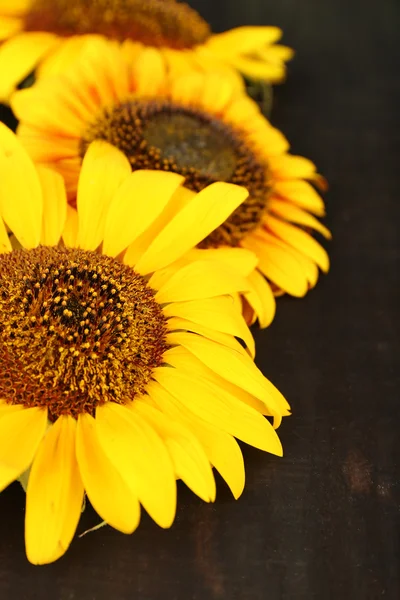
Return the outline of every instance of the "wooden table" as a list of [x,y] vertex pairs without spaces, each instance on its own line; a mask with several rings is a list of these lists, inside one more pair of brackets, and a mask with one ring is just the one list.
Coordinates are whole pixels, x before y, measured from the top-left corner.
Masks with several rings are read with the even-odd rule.
[[[49,567],[33,567],[25,561],[23,538],[24,496],[17,483],[1,494],[0,600],[16,599],[220,600],[398,600],[400,596],[399,565],[399,349],[398,309],[399,305],[400,81],[395,59],[400,21],[400,1],[345,0],[192,0],[218,31],[244,23],[277,24],[285,30],[284,42],[297,49],[296,59],[290,64],[288,82],[276,90],[272,120],[291,140],[293,152],[313,158],[330,182],[327,222],[335,237],[329,248],[333,270],[304,301],[281,298],[276,320],[270,330],[256,333],[259,366],[284,392],[292,404],[293,416],[285,420],[280,431],[286,454],[282,460],[244,447],[247,472],[247,487],[240,501],[234,502],[221,480],[218,484],[218,499],[214,505],[205,505],[181,485],[176,522],[170,531],[162,531],[144,515],[139,530],[131,537],[106,528],[75,541],[64,559]],[[98,522],[96,516],[88,509],[80,526],[80,531]]]

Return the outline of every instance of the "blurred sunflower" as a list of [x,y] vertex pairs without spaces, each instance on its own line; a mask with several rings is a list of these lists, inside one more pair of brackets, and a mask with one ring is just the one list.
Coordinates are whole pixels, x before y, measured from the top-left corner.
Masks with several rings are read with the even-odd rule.
[[312,215],[323,216],[324,202],[306,179],[323,186],[323,178],[317,174],[313,163],[304,158],[287,154],[288,143],[284,136],[265,119],[254,102],[228,78],[212,73],[169,77],[161,54],[157,50],[136,48],[136,56],[128,61],[118,45],[97,40],[88,46],[74,67],[61,76],[40,81],[30,89],[18,91],[12,96],[12,106],[20,122],[18,133],[24,145],[35,162],[51,165],[61,173],[65,180],[70,201],[74,203],[79,170],[88,145],[94,140],[103,139],[123,151],[133,169],[158,169],[178,173],[185,177],[186,201],[212,182],[223,181],[247,187],[249,197],[212,232],[199,242],[198,248],[212,250],[222,258],[219,249],[239,246],[249,249],[258,256],[258,267],[248,277],[249,290],[246,294],[245,310],[248,323],[258,318],[261,326],[268,326],[275,314],[275,295],[284,292],[301,298],[318,280],[318,267],[326,272],[330,266],[327,253],[309,232],[314,229],[329,239],[331,233]]
[[[41,564],[56,560],[68,549],[80,517],[84,492],[104,522],[127,534],[138,526],[141,505],[162,528],[172,525],[176,507],[176,478],[180,478],[202,499],[213,502],[216,491],[211,465],[220,472],[237,498],[244,487],[243,457],[234,437],[277,455],[282,455],[281,444],[273,426],[262,414],[272,416],[275,427],[288,412],[288,403],[257,368],[249,354],[253,352],[253,339],[230,297],[247,286],[243,277],[228,272],[225,264],[180,260],[189,249],[217,226],[246,198],[243,188],[222,183],[206,188],[179,210],[183,177],[173,173],[132,171],[125,156],[105,142],[94,142],[86,153],[79,182],[77,211],[68,207],[61,175],[43,167],[36,169],[14,135],[2,124],[0,128],[1,217],[0,222],[0,333],[0,491],[30,469],[27,487],[25,535],[27,556],[32,563]],[[8,232],[14,234],[21,248],[13,250]]]
[[285,64],[293,55],[292,49],[274,43],[283,35],[278,27],[241,27],[219,34],[212,34],[209,26],[196,11],[184,3],[171,0],[0,0],[0,40],[5,41],[0,48],[1,77],[0,82],[0,99],[7,99],[12,90],[34,69],[38,66],[37,77],[62,70],[75,59],[86,39],[92,35],[102,36],[123,42],[131,40],[148,46],[160,48],[165,61],[173,71],[198,69],[205,70],[217,67],[238,70],[248,77],[276,83],[285,78]]

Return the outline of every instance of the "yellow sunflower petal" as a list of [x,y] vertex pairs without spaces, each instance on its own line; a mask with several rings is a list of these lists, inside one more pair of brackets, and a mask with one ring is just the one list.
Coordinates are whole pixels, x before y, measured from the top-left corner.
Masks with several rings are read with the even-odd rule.
[[263,48],[257,48],[257,56],[261,59],[267,62],[275,64],[279,64],[288,61],[292,59],[294,55],[294,50],[290,47],[278,44],[274,44]]
[[254,340],[243,318],[234,304],[232,298],[226,297],[220,297],[218,298],[197,300],[193,301],[173,303],[166,306],[163,310],[165,316],[170,317],[177,316],[199,324],[209,328],[241,338],[249,349],[253,358],[255,355],[255,347]]
[[57,36],[49,33],[39,32],[23,32],[13,37],[4,43],[0,48],[1,79],[0,80],[0,100],[7,100],[13,90],[17,85],[21,81],[33,70],[36,65],[57,43]]
[[41,184],[42,190],[44,207],[43,212],[43,222],[40,243],[49,246],[57,245],[61,237],[65,225],[67,209],[67,202],[65,186],[62,176],[56,172],[38,165],[37,170]]
[[48,431],[41,443],[33,463],[29,477],[27,491],[25,529],[26,551],[29,561],[34,564],[45,564],[53,561],[62,556],[70,545],[80,518],[84,491],[75,454],[76,428],[76,420],[69,416],[61,416]]
[[64,242],[67,247],[77,247],[78,229],[78,214],[76,210],[67,203],[67,207],[66,218],[65,223],[62,235]]
[[176,477],[181,479],[194,493],[207,502],[214,501],[216,493],[216,486],[211,467],[203,448],[191,430],[179,421],[175,420],[148,404],[144,401],[135,401],[133,405],[134,410],[150,423],[164,441],[173,462]]
[[11,107],[19,119],[30,126],[34,127],[48,135],[79,139],[85,124],[85,108],[79,98],[69,93],[62,80],[56,83],[52,79],[37,83],[34,87],[20,90],[14,93],[11,99]]
[[[21,31],[23,24],[21,19],[17,17],[8,16],[4,16],[0,15],[0,39],[1,41],[11,37],[15,35]],[[1,13],[1,6],[0,11]]]
[[222,223],[249,195],[246,189],[227,183],[213,183],[197,194],[193,198],[165,227],[150,245],[136,265],[137,270],[142,274],[146,274],[161,268],[175,261],[186,252],[195,246]]
[[215,385],[215,387],[226,390],[237,398],[263,415],[274,416],[270,409],[267,402],[262,402],[241,388],[222,378],[203,363],[192,354],[184,348],[175,346],[164,353],[165,363],[181,370],[188,374],[196,373]]
[[95,250],[103,240],[107,213],[112,200],[120,186],[131,174],[131,168],[128,160],[123,153],[116,148],[105,142],[99,140],[92,143],[86,153],[83,162],[78,184],[77,198],[78,216],[78,235],[77,242],[80,247],[86,250]]
[[0,0],[0,14],[9,15],[16,15],[23,16],[24,14],[29,8],[31,4],[32,0]]
[[259,260],[258,268],[267,278],[289,294],[298,297],[302,297],[307,293],[308,287],[306,276],[303,272],[301,265],[292,254],[280,246],[275,244],[266,236],[251,234],[241,243],[258,254]]
[[329,269],[329,258],[325,250],[317,241],[304,231],[296,227],[269,216],[267,220],[267,227],[272,230],[274,234],[282,239],[291,246],[304,253],[305,256],[315,261],[322,271],[327,272]]
[[213,263],[216,261],[225,263],[237,272],[244,276],[248,276],[256,268],[258,260],[256,255],[252,252],[244,248],[222,247],[217,248],[203,249],[195,248],[189,251],[184,257],[189,261],[210,261]]
[[269,164],[270,169],[275,179],[287,179],[291,180],[298,179],[311,179],[315,176],[316,170],[314,163],[310,160],[301,156],[287,154],[270,157]]
[[224,112],[224,116],[227,121],[230,121],[234,124],[238,124],[251,120],[260,116],[260,110],[257,104],[248,97],[244,96],[239,96],[234,100],[233,100],[230,106],[228,106]]
[[197,417],[182,405],[179,405],[171,394],[154,380],[148,387],[148,393],[152,399],[162,412],[187,425],[188,429],[194,431],[195,435],[200,441],[205,452],[210,462],[218,471],[224,479],[230,488],[235,498],[239,497],[244,489],[245,477],[243,457],[240,449],[235,439],[230,435],[216,427]]
[[172,463],[165,445],[150,425],[140,415],[125,407],[112,403],[108,403],[97,408],[96,417],[96,424],[99,438],[109,458],[124,480],[135,492],[146,510],[159,526],[166,528],[171,526],[175,516],[176,508],[176,483]]
[[139,524],[140,516],[140,507],[136,496],[109,459],[99,441],[95,419],[87,414],[81,414],[78,419],[76,453],[80,472],[86,492],[93,506],[103,520],[113,527],[125,533],[132,533]]
[[271,424],[259,413],[222,389],[203,379],[197,373],[185,374],[177,368],[159,368],[154,370],[154,379],[182,404],[202,419],[255,447],[282,456],[282,447],[279,439]]
[[298,207],[297,207],[290,203],[276,199],[272,199],[269,204],[269,208],[272,212],[286,220],[311,228],[319,232],[327,239],[331,239],[332,236],[329,230],[314,217],[305,211]]
[[31,464],[41,440],[45,432],[47,424],[47,411],[40,408],[30,408],[22,410],[14,411],[2,411],[0,419],[0,492],[28,469]]
[[166,67],[161,53],[158,49],[148,47],[141,52],[138,58],[134,62],[132,66],[132,77],[136,84],[136,92],[143,96],[150,96],[157,95],[160,91],[166,79]]
[[4,223],[2,218],[0,218],[0,253],[3,253],[10,252],[12,249],[11,243]]
[[228,77],[221,77],[221,73],[209,73],[204,78],[202,86],[201,95],[198,102],[206,109],[215,114],[221,114],[237,92],[231,81]]
[[256,269],[247,277],[249,285],[249,291],[245,293],[245,297],[257,316],[261,328],[265,328],[270,325],[274,318],[276,310],[276,301],[270,286],[263,276]]
[[203,337],[228,347],[241,353],[246,354],[246,351],[235,337],[219,331],[213,328],[210,328],[198,323],[178,317],[173,317],[168,320],[168,326],[169,332],[167,336],[167,342],[173,344],[178,343],[177,334],[179,332],[193,332]]
[[279,64],[271,63],[261,59],[247,57],[242,55],[240,56],[234,56],[230,62],[243,74],[250,79],[263,80],[269,81],[273,83],[279,83],[285,78],[285,67],[283,63]]
[[274,194],[285,199],[286,199],[318,216],[325,216],[325,208],[323,200],[309,183],[299,180],[286,180],[284,181],[277,181],[274,186]]
[[43,200],[41,186],[37,172],[32,162],[16,137],[6,126],[0,123],[0,165],[1,173],[0,198],[0,208],[3,219],[24,248],[33,248],[39,244],[42,225]]
[[[198,261],[185,266],[177,271],[159,290],[156,295],[156,300],[161,303],[192,300],[209,298],[226,294],[234,293],[239,291],[243,292],[248,289],[247,280],[232,269],[223,264]],[[151,279],[149,284],[152,285]]]
[[284,414],[288,414],[289,405],[282,395],[278,392],[273,384],[266,379],[252,361],[247,355],[220,344],[212,344],[203,338],[183,332],[168,335],[170,342],[176,340],[176,345],[182,345],[199,359],[203,363],[222,377],[233,383],[263,401],[268,400],[271,406],[275,405],[276,411]]
[[71,66],[74,62],[78,65],[77,60],[84,60],[83,52],[88,40],[88,36],[81,35],[83,36],[74,36],[62,39],[62,43],[56,46],[49,56],[46,57],[46,60],[39,64],[36,70],[36,76],[38,80],[44,77],[53,77],[65,73]]
[[41,163],[57,161],[61,159],[76,157],[79,153],[79,141],[75,138],[63,138],[59,136],[55,136],[49,135],[45,137],[34,127],[24,123],[19,123],[17,130],[18,138],[20,139],[23,146],[27,151],[29,155],[36,164]]
[[130,176],[120,187],[111,205],[106,220],[103,249],[104,253],[110,256],[116,256],[142,234],[161,213],[177,189],[184,181],[183,177],[174,173],[168,173],[161,171],[150,171],[143,170],[133,172]]
[[282,35],[282,31],[280,28],[271,26],[242,26],[217,34],[212,35],[206,44],[212,51],[227,57],[240,53],[244,54],[251,53],[264,45],[271,44],[280,39]]

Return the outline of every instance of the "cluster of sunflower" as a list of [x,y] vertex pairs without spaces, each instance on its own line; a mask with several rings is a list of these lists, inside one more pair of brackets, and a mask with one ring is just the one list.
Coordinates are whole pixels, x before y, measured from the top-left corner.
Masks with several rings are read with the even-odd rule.
[[[329,266],[327,254],[311,233],[315,230],[329,239],[329,232],[316,217],[324,215],[324,203],[315,188],[325,184],[311,161],[288,153],[289,144],[246,93],[242,76],[275,83],[283,80],[291,49],[274,43],[282,33],[275,27],[244,27],[216,35],[192,8],[174,0],[0,0],[0,99],[10,104],[19,121],[17,136],[0,123],[0,490],[19,479],[26,489],[25,541],[28,560],[36,564],[50,563],[64,554],[75,534],[86,495],[102,520],[123,533],[132,533],[139,524],[141,505],[160,527],[170,527],[175,517],[178,478],[207,503],[215,500],[214,467],[238,499],[246,482],[242,453],[235,438],[274,455],[283,455],[276,430],[290,409],[284,397],[256,367],[254,342],[248,326],[256,322],[266,328],[275,316],[275,298],[283,293],[302,298]],[[19,85],[33,71],[34,83],[29,87]]]

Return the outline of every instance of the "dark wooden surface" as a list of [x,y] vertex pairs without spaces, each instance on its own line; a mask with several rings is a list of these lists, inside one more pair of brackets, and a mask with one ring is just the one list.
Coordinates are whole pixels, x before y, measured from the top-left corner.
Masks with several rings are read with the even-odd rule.
[[[124,536],[108,528],[74,541],[66,557],[52,566],[37,568],[25,562],[23,539],[24,496],[16,483],[1,495],[0,598],[96,599],[179,600],[367,600],[400,598],[399,563],[399,344],[398,317],[399,295],[399,175],[400,152],[399,125],[400,87],[396,58],[400,11],[399,0],[346,0],[244,0],[192,0],[218,30],[244,23],[273,23],[285,28],[284,41],[298,50],[286,85],[276,90],[273,121],[288,134],[294,152],[313,158],[332,184],[326,200],[335,241],[329,246],[333,266],[331,272],[304,301],[282,298],[275,323],[268,331],[256,333],[259,365],[286,394],[295,413],[280,429],[286,456],[280,460],[246,447],[247,485],[241,500],[234,502],[220,480],[216,504],[205,505],[181,485],[176,524],[165,532],[145,517],[134,536]],[[79,530],[97,523],[93,512],[87,511]]]

